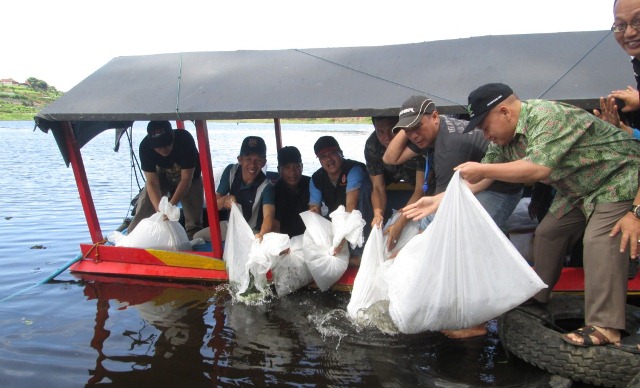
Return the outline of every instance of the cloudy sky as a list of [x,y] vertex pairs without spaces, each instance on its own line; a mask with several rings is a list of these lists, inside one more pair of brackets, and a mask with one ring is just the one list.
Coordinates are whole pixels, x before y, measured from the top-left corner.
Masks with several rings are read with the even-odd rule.
[[386,1],[372,0],[327,0],[310,2],[302,0],[182,0],[178,1],[118,0],[102,1],[80,0],[5,0],[2,5],[2,58],[0,62],[0,77],[23,81],[32,76],[41,79],[63,91],[67,91],[114,57],[175,52],[366,46],[409,43],[476,36],[547,32],[606,30],[612,23],[612,0],[438,0]]

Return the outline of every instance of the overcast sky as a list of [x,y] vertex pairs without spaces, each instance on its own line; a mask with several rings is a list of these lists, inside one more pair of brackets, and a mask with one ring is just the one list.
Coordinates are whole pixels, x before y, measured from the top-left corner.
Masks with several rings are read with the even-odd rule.
[[476,36],[547,32],[606,30],[612,25],[612,0],[423,0],[419,1],[337,0],[310,1],[296,0],[177,0],[173,1],[121,0],[98,1],[84,0],[4,0],[2,4],[2,58],[0,62],[0,78],[12,78],[21,82],[32,76],[45,81],[62,91],[67,91],[114,57],[177,52],[365,46],[409,43]]

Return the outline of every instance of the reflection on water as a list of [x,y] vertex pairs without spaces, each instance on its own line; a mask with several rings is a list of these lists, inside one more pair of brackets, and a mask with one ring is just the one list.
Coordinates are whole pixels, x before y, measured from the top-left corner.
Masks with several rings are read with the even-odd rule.
[[[96,303],[95,333],[89,344],[96,351],[95,366],[89,372],[88,384],[113,383],[124,386],[152,385],[165,386],[262,386],[283,385],[306,386],[444,386],[456,385],[519,386],[547,381],[549,377],[536,369],[507,358],[499,346],[495,327],[486,338],[463,341],[452,341],[437,333],[426,333],[418,335],[387,335],[374,328],[359,328],[351,324],[346,315],[348,294],[303,290],[282,299],[273,299],[260,306],[250,306],[232,301],[227,286],[178,288],[155,285],[151,283],[127,284],[112,283],[108,278],[97,279],[85,276],[84,294]],[[110,321],[123,319],[120,314],[126,310],[136,310],[137,316],[117,331],[113,330]]]
[[[167,284],[132,281],[123,284],[123,278],[78,278],[66,272],[49,283],[33,288],[0,304],[0,387],[71,387],[100,384],[130,387],[149,386],[383,386],[387,387],[542,386],[550,376],[504,353],[494,326],[487,337],[464,341],[449,340],[440,334],[396,335],[383,315],[368,327],[352,326],[345,313],[350,294],[304,290],[253,307],[233,301],[226,286]],[[33,123],[0,122],[3,150],[0,154],[4,198],[0,221],[0,299],[39,282],[78,254],[78,243],[90,241],[71,168],[66,168],[51,135],[32,131]],[[112,153],[113,134],[103,133],[81,150],[104,234],[116,229],[128,211],[129,201],[137,191],[128,152]],[[372,128],[366,125],[283,125],[283,143],[301,148],[306,175],[320,167],[313,153],[313,144],[318,137],[327,134],[337,137],[347,157],[363,161],[362,147]],[[235,160],[241,140],[249,134],[266,137],[271,170],[275,169],[275,142],[270,124],[210,124],[209,133],[214,164],[221,167]],[[134,150],[144,135],[145,123],[135,123]]]

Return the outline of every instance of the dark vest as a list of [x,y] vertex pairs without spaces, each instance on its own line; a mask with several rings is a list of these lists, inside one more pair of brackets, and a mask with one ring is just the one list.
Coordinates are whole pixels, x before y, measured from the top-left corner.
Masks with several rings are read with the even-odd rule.
[[[243,216],[252,228],[256,229],[260,227],[262,223],[263,214],[262,213],[262,206],[259,206],[261,193],[268,182],[265,182],[266,178],[265,174],[261,172],[256,178],[249,188],[240,189],[243,184],[242,171],[237,163],[230,172],[230,193],[233,194],[236,198],[237,203],[241,205]],[[254,209],[258,212],[253,215]]]
[[320,190],[322,194],[322,200],[328,208],[329,214],[335,210],[341,205],[346,206],[346,196],[347,178],[350,171],[354,166],[360,166],[366,173],[366,166],[360,162],[348,159],[344,159],[339,177],[335,185],[332,183],[325,170],[321,168],[312,175],[313,182],[316,188]]

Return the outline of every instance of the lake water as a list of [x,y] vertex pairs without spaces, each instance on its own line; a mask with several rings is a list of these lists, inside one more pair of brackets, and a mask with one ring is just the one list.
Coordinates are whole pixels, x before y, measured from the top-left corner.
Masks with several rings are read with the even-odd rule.
[[[438,333],[388,336],[374,329],[355,329],[345,316],[350,293],[304,290],[256,307],[233,302],[225,286],[116,282],[112,279],[80,278],[66,271],[48,283],[29,289],[79,254],[79,243],[90,241],[71,168],[65,166],[52,136],[33,129],[33,122],[0,122],[3,206],[0,215],[0,299],[16,294],[0,303],[0,387],[72,387],[101,384],[129,387],[152,386],[162,387],[239,386],[351,387],[362,386],[403,387],[501,387],[546,386],[550,376],[504,352],[492,322],[488,336],[467,340],[451,340]],[[118,226],[129,211],[129,202],[138,190],[126,143],[118,153],[113,152],[114,133],[103,133],[83,148],[82,153],[103,234],[108,234]],[[333,135],[339,140],[346,157],[363,161],[363,144],[373,128],[369,125],[300,125],[283,125],[283,145],[295,145],[302,151],[305,174],[309,175],[320,166],[313,153],[313,144],[320,135]],[[276,170],[276,147],[271,124],[208,123],[214,168],[234,162],[244,136],[259,135],[267,140],[269,170]],[[134,151],[145,134],[145,123],[136,123],[133,132]],[[194,127],[187,122],[187,129],[195,134]]]

